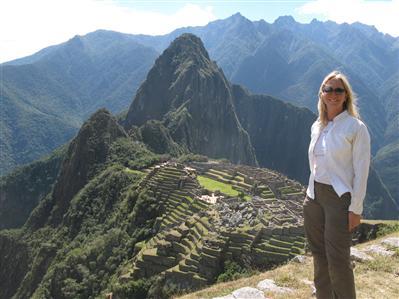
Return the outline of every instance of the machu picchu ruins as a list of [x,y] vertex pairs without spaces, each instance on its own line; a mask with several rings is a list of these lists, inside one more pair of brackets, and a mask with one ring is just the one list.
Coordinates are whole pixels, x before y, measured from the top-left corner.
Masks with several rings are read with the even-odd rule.
[[177,285],[182,289],[195,289],[212,283],[223,270],[223,266],[226,261],[234,261],[246,267],[265,268],[284,262],[303,252],[305,241],[303,229],[302,204],[305,190],[301,184],[271,170],[216,161],[192,162],[185,164],[174,162],[166,162],[146,170],[147,174],[140,183],[140,192],[145,192],[161,204],[162,215],[156,219],[155,234],[151,239],[136,244],[135,249],[136,254],[132,260],[130,269],[120,277],[121,282],[160,275],[169,283]]

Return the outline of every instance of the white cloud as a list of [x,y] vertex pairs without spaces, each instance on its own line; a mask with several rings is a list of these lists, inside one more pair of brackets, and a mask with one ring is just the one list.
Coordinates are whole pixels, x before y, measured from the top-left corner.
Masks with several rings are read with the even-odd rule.
[[399,15],[399,0],[338,0],[334,1],[324,0],[317,0],[308,2],[297,9],[299,14],[314,14],[322,16],[326,20],[331,20],[340,23],[348,22],[347,23],[359,22],[370,25],[374,25],[378,30],[396,37],[399,36],[399,28],[397,19]]
[[205,25],[216,18],[211,7],[198,4],[186,4],[173,13],[164,13],[156,10],[157,3],[154,3],[154,10],[132,9],[133,1],[126,6],[119,6],[113,1],[79,0],[1,0],[0,5],[0,62],[2,62],[29,55],[45,47],[63,42],[78,34],[82,35],[100,29],[113,30],[126,33],[159,34],[165,34],[179,27]]

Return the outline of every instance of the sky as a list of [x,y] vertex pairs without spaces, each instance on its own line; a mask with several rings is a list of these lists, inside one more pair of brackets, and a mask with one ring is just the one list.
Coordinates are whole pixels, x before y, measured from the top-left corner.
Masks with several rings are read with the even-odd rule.
[[396,20],[399,15],[399,0],[309,0],[297,1],[282,0],[278,1],[268,0],[221,0],[205,1],[195,0],[189,1],[177,0],[39,0],[0,0],[0,63],[22,57],[30,55],[48,46],[64,42],[76,35],[83,35],[99,29],[107,29],[125,33],[158,35],[168,33],[177,28],[189,26],[203,26],[214,20],[226,18],[238,12],[252,21],[263,19],[269,23],[273,23],[279,16],[292,15],[298,23],[308,23],[315,18],[321,21],[331,20],[340,23],[348,23],[359,22],[374,26],[380,31],[391,35],[395,37],[399,36],[399,24]]

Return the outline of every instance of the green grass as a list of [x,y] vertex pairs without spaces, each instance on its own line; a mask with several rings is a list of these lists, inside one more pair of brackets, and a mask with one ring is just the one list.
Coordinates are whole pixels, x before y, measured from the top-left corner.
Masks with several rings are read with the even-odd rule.
[[208,190],[213,192],[217,190],[227,195],[234,196],[238,196],[239,192],[233,189],[231,185],[220,182],[217,181],[203,176],[198,176],[197,178],[201,186]]
[[380,225],[377,232],[377,237],[383,236],[394,232],[399,232],[399,221],[397,220],[374,220],[362,219],[363,224],[364,223],[373,224],[380,224]]
[[132,173],[140,176],[144,176],[147,174],[144,172],[128,168],[127,166],[125,169],[126,174],[127,173]]

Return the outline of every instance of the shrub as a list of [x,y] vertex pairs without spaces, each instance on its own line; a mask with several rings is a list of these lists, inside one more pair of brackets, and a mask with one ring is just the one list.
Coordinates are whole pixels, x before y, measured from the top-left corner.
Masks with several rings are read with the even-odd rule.
[[377,237],[385,236],[386,235],[395,232],[399,231],[399,222],[396,222],[392,223],[385,223],[380,225],[377,232]]
[[217,279],[217,283],[229,281],[237,279],[245,274],[246,274],[247,270],[235,262],[234,261],[227,260],[224,264],[224,272],[219,275]]
[[113,297],[116,298],[122,298],[139,299],[146,298],[147,296],[148,291],[152,283],[148,280],[138,279],[140,280],[131,281],[127,283],[119,284],[115,284],[112,288]]

